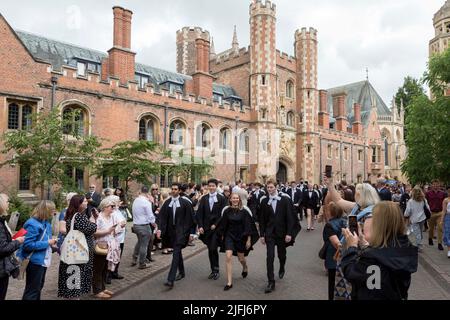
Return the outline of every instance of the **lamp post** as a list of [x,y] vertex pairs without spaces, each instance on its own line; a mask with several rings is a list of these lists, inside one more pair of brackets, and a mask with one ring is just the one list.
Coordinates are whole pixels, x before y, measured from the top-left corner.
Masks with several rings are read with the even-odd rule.
[[234,182],[238,181],[237,180],[237,164],[238,146],[238,128],[239,118],[237,115],[235,118],[235,143],[234,162]]
[[[51,79],[52,86],[51,101],[50,110],[53,110],[55,102],[56,88],[58,80],[59,79],[55,76],[52,76]],[[51,188],[50,183],[48,183],[47,188],[47,199],[50,200],[51,200]],[[51,153],[52,148],[52,144],[50,142],[49,148]]]

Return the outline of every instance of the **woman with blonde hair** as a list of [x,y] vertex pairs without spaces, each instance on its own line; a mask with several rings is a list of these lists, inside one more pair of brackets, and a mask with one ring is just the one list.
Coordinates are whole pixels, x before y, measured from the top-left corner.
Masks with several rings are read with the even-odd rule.
[[26,284],[23,296],[23,300],[41,300],[41,291],[44,286],[47,268],[51,265],[51,261],[53,250],[57,250],[56,246],[57,239],[52,239],[52,232],[51,223],[48,221],[56,211],[55,204],[51,201],[45,200],[39,202],[32,212],[31,218],[26,221],[23,228],[27,231],[23,245],[19,250],[17,254],[18,258],[22,260],[29,259],[28,265],[26,269]]
[[0,301],[5,300],[10,276],[16,277],[18,272],[18,263],[14,257],[14,252],[19,249],[20,245],[24,242],[25,238],[19,236],[16,240],[12,240],[12,233],[6,221],[6,217],[8,213],[9,205],[9,201],[8,196],[4,194],[0,194]]
[[[352,300],[407,300],[411,279],[411,274],[417,272],[418,262],[418,248],[412,245],[406,235],[406,228],[403,216],[399,207],[396,203],[385,201],[376,205],[373,210],[372,232],[369,237],[352,233],[347,228],[343,231],[348,248],[344,253],[342,259],[342,267],[345,277],[352,285]],[[361,240],[368,243],[368,247],[362,251],[358,251],[358,244]]]
[[233,287],[232,282],[232,256],[236,254],[243,268],[242,277],[246,278],[248,274],[248,268],[245,256],[247,256],[252,249],[252,246],[259,240],[259,235],[250,209],[243,205],[241,197],[238,193],[232,193],[230,199],[230,206],[226,206],[222,211],[221,217],[217,226],[217,235],[220,240],[221,252],[226,252],[226,261],[227,283],[223,290],[227,291]]
[[412,197],[408,200],[405,212],[404,217],[408,219],[411,226],[412,232],[415,238],[415,244],[419,249],[420,252],[422,249],[422,245],[423,237],[422,233],[426,219],[425,208],[430,211],[430,208],[423,192],[420,187],[415,187],[412,191]]
[[97,217],[92,215],[91,221],[97,225],[97,230],[94,235],[95,240],[95,244],[93,266],[93,280],[92,282],[93,292],[96,298],[105,299],[110,299],[114,293],[106,289],[106,284],[108,269],[113,270],[116,264],[117,259],[113,261],[109,260],[112,257],[116,258],[120,255],[120,245],[118,245],[115,236],[115,230],[119,223],[114,220],[113,213],[117,208],[116,200],[110,196],[101,201],[99,208],[101,211]]

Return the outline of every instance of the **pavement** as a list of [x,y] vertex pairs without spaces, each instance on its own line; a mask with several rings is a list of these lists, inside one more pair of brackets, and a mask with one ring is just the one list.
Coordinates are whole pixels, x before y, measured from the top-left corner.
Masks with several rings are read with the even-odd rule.
[[[327,300],[327,278],[323,265],[323,261],[319,259],[317,254],[322,244],[322,236],[321,227],[317,226],[316,230],[309,232],[304,228],[298,237],[295,246],[288,248],[286,274],[283,280],[277,279],[275,292],[268,294],[263,294],[267,282],[265,261],[266,257],[265,247],[259,243],[255,245],[255,250],[251,252],[248,258],[249,275],[245,280],[241,276],[242,268],[236,257],[233,261],[233,288],[226,292],[222,289],[227,284],[224,265],[225,259],[224,253],[220,255],[221,277],[216,281],[207,279],[210,272],[209,267],[208,255],[205,247],[199,240],[195,241],[196,246],[187,248],[182,252],[185,260],[186,278],[176,283],[172,291],[163,286],[167,278],[168,269],[171,262],[171,255],[163,255],[157,250],[153,256],[154,261],[149,269],[141,270],[131,266],[131,256],[136,240],[136,236],[130,232],[127,233],[124,252],[119,272],[126,277],[122,280],[113,280],[112,285],[107,285],[107,289],[116,293],[113,299],[120,300],[278,300]],[[419,268],[417,273],[413,274],[409,295],[411,300],[450,300],[450,259],[446,258],[446,253],[437,250],[437,246],[430,247],[426,244],[424,250],[419,257]],[[47,272],[46,281],[42,294],[42,300],[57,300],[57,288],[59,256],[54,253],[52,264]],[[24,286],[24,281],[11,280],[8,291],[7,300],[18,300],[22,297]],[[82,299],[94,299],[93,295],[87,295]],[[278,261],[276,260],[275,266],[276,276],[278,272]]]
[[[226,283],[224,264],[224,254],[220,256],[221,272],[221,278],[216,281],[207,279],[210,272],[207,252],[202,252],[185,262],[186,278],[176,283],[174,288],[170,290],[163,286],[167,273],[162,273],[115,297],[119,300],[156,300],[160,299],[175,300],[323,300],[327,299],[327,278],[323,265],[323,261],[318,258],[318,252],[322,244],[322,234],[321,229],[319,225],[314,231],[308,232],[304,228],[297,239],[296,245],[288,249],[286,274],[283,280],[276,280],[276,291],[270,294],[265,294],[264,289],[267,282],[265,260],[265,247],[259,243],[255,246],[255,250],[248,257],[249,276],[244,280],[241,276],[241,266],[235,257],[233,261],[233,288],[226,292],[222,289]],[[429,273],[421,263],[417,273],[413,274],[409,295],[410,300],[450,300],[450,290],[446,290],[439,282],[440,278],[436,276],[436,272]],[[426,254],[433,255],[433,248],[426,248]],[[421,260],[429,260],[428,256],[423,255]],[[278,266],[276,261],[275,270],[277,276]]]

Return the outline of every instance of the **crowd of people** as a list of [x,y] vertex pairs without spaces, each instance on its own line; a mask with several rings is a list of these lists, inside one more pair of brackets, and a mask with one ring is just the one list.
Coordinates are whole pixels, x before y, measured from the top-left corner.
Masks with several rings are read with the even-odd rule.
[[[266,247],[267,285],[263,292],[269,293],[275,290],[275,248],[279,262],[278,278],[283,279],[286,272],[287,249],[294,244],[304,219],[307,232],[313,232],[319,223],[323,223],[323,246],[319,253],[328,274],[328,299],[406,299],[412,274],[417,270],[418,253],[423,250],[423,232],[428,230],[429,245],[434,245],[434,234],[437,229],[438,250],[444,250],[443,245],[447,246],[450,259],[450,190],[444,191],[438,181],[422,188],[388,181],[380,177],[374,185],[368,182],[352,185],[343,181],[336,183],[324,176],[322,185],[312,184],[304,180],[284,184],[269,179],[264,185],[258,182],[247,185],[240,180],[231,185],[212,179],[199,185],[174,183],[168,192],[162,192],[157,185],[142,186],[139,195],[130,203],[123,189],[106,189],[101,195],[92,184],[86,194],[67,193],[67,206],[59,215],[59,234],[54,238],[49,220],[56,212],[55,204],[50,201],[40,201],[24,225],[25,235],[14,239],[5,218],[8,213],[8,197],[0,194],[0,300],[5,299],[10,277],[26,276],[23,300],[39,300],[53,252],[61,254],[58,279],[58,297],[66,299],[79,299],[84,295],[91,294],[100,299],[109,299],[115,294],[105,288],[113,281],[125,278],[119,273],[120,261],[124,250],[127,221],[133,221],[131,230],[138,239],[132,253],[132,266],[142,270],[152,266],[154,250],[173,255],[165,286],[171,289],[175,283],[186,277],[182,252],[185,247],[195,245],[194,240],[197,236],[207,246],[210,271],[208,278],[214,281],[220,278],[220,253],[224,253],[226,276],[225,292],[233,288],[232,269],[233,256],[237,257],[242,267],[241,277],[246,278],[251,271],[246,259],[258,241]],[[380,266],[383,290],[367,289],[367,268],[374,265]],[[72,240],[75,236],[84,238],[75,245]],[[356,230],[350,223],[354,218],[357,223]]]

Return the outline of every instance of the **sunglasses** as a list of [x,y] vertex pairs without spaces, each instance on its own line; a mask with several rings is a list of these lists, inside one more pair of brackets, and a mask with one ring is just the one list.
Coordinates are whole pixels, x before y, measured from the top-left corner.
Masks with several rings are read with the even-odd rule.
[[150,189],[153,191],[158,191],[160,189]]
[[116,205],[110,205],[109,207],[113,208],[113,209],[117,207]]

